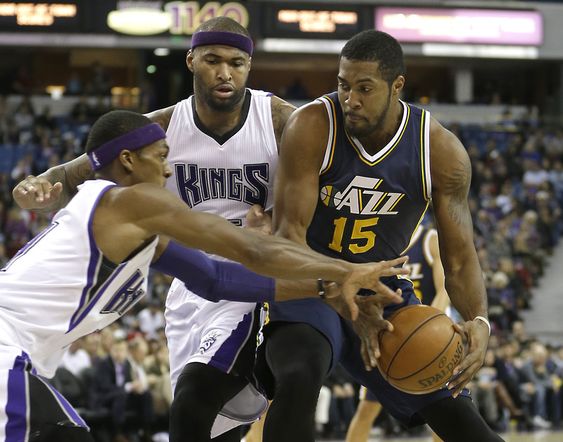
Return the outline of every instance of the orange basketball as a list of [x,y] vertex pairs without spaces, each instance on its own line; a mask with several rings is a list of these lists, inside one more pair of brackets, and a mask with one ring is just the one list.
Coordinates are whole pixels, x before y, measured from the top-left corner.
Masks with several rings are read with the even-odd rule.
[[400,309],[388,319],[394,326],[393,332],[381,332],[379,339],[381,355],[378,361],[378,367],[384,378],[397,389],[412,394],[423,394],[435,391],[443,387],[453,374],[453,370],[463,358],[464,348],[461,335],[454,330],[453,323],[445,313],[433,307],[421,305],[412,305]]

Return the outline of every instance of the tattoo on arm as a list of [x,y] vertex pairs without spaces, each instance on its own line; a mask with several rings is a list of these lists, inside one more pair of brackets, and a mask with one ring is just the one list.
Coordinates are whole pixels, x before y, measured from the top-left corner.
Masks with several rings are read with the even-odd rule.
[[271,100],[278,99],[272,103],[272,119],[276,140],[278,147],[278,151],[281,144],[281,140],[284,128],[290,116],[296,108],[292,105],[276,97]]
[[446,177],[444,189],[446,194],[449,198],[448,209],[448,213],[452,221],[459,225],[466,225],[472,221],[468,218],[469,213],[466,209],[467,205],[467,198],[471,177],[471,167],[469,163],[458,160],[457,164],[453,166]]
[[65,176],[65,183],[73,196],[76,193],[78,185],[89,179],[94,178],[94,172],[91,167],[89,161],[82,161],[75,167],[67,169],[63,168]]

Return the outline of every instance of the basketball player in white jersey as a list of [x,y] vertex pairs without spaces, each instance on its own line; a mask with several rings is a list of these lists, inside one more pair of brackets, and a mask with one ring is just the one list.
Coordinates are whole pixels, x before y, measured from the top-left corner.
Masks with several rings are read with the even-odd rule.
[[220,217],[191,210],[173,194],[162,188],[171,173],[167,158],[169,149],[162,128],[143,115],[126,111],[113,111],[103,116],[92,126],[86,149],[97,179],[87,181],[67,206],[56,214],[50,226],[29,242],[0,272],[0,440],[8,442],[37,441],[46,442],[93,441],[84,422],[66,400],[44,379],[53,376],[67,347],[75,340],[115,321],[146,293],[149,266],[181,279],[191,289],[215,301],[224,297],[247,301],[281,300],[287,296],[310,296],[316,292],[317,281],[292,282],[275,280],[257,275],[237,264],[229,262],[215,262],[205,255],[188,248],[193,247],[242,262],[250,268],[274,276],[293,278],[323,278],[341,283],[343,292],[353,306],[355,293],[362,287],[370,287],[392,298],[396,296],[377,279],[381,276],[407,273],[392,266],[403,263],[405,259],[360,266],[329,258],[283,240],[238,228]]
[[[215,213],[239,225],[244,225],[244,215],[252,205],[259,204],[268,209],[272,206],[273,178],[277,161],[277,150],[285,124],[294,107],[277,97],[245,88],[250,68],[252,43],[247,30],[231,19],[220,17],[205,22],[194,34],[187,60],[188,69],[194,73],[194,95],[176,105],[150,113],[148,117],[157,122],[167,131],[172,172],[166,186],[181,197],[192,209]],[[256,334],[260,322],[255,305],[230,302],[209,303],[190,293],[179,281],[172,283],[166,306],[167,335],[170,353],[171,375],[175,396],[172,406],[170,432],[172,441],[209,441],[212,426],[217,418],[214,435],[237,423],[252,421],[262,412],[265,402],[248,381],[252,378]],[[64,165],[51,169],[40,177],[30,177],[15,188],[14,197],[22,208],[60,208],[80,183],[92,175],[87,158],[81,157]],[[239,441],[239,434],[231,432],[216,442]],[[25,197],[17,191],[28,186],[35,190]],[[247,403],[245,409],[236,410],[241,403]],[[224,416],[234,417],[233,422]],[[232,399],[228,407],[223,406]]]

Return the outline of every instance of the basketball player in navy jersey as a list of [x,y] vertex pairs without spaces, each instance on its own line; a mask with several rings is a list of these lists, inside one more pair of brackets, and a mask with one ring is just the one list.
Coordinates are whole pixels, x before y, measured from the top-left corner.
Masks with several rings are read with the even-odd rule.
[[126,111],[113,111],[101,117],[92,127],[86,149],[97,178],[85,182],[66,207],[56,214],[50,226],[29,242],[0,272],[0,441],[80,442],[93,441],[84,422],[68,402],[45,379],[53,376],[67,347],[76,339],[103,328],[119,318],[146,293],[149,265],[182,280],[190,289],[215,301],[223,298],[247,302],[254,302],[316,295],[317,281],[292,282],[262,277],[233,262],[215,262],[204,254],[186,247],[194,247],[244,263],[247,267],[274,277],[301,278],[323,278],[341,283],[343,293],[352,303],[359,287],[370,287],[393,298],[395,294],[379,281],[379,277],[406,273],[392,266],[404,263],[404,259],[368,265],[354,265],[324,256],[285,240],[237,228],[221,217],[190,210],[181,200],[163,188],[171,172],[167,159],[169,150],[165,133],[160,126],[142,115]]
[[[439,253],[439,247],[437,231],[421,223],[415,232],[406,251],[409,257],[409,262],[406,266],[409,270],[408,278],[412,281],[415,295],[423,304],[432,306],[445,312],[449,305],[449,301],[444,282],[444,272]],[[346,442],[367,442],[373,423],[382,410],[382,406],[373,393],[369,392],[364,386],[360,388],[360,400],[354,416],[350,423],[346,436]],[[441,442],[440,438],[433,434],[434,441]]]
[[[487,316],[487,300],[482,274],[473,242],[472,222],[467,202],[471,171],[468,155],[457,138],[426,112],[398,99],[405,82],[402,49],[395,39],[382,32],[371,30],[360,33],[346,43],[340,55],[337,91],[300,108],[290,117],[283,136],[275,188],[274,230],[281,235],[327,255],[346,259],[353,262],[367,262],[401,256],[429,204],[433,205],[445,275],[445,284],[452,303],[466,321],[457,327],[468,343],[468,352],[457,366],[448,388],[424,395],[411,395],[398,391],[385,381],[377,370],[366,369],[377,364],[377,328],[365,323],[363,314],[354,324],[355,334],[348,323],[322,301],[306,300],[275,304],[270,308],[270,320],[264,331],[265,341],[259,349],[257,372],[272,401],[265,422],[263,441],[309,442],[314,440],[314,412],[319,390],[328,371],[338,359],[359,384],[365,385],[396,418],[410,425],[426,422],[446,442],[501,441],[488,427],[462,389],[483,363],[490,332]],[[402,291],[404,304],[385,308],[385,316],[403,305],[419,303],[411,284],[407,279],[390,278],[385,282],[393,289]],[[335,306],[344,317],[347,309]]]
[[[149,117],[167,131],[173,175],[167,181],[168,189],[178,194],[192,209],[218,214],[238,225],[244,225],[245,213],[256,203],[269,210],[273,202],[273,179],[277,163],[277,152],[285,122],[295,107],[271,94],[246,88],[253,47],[247,29],[227,17],[217,17],[202,24],[194,34],[186,62],[189,70],[194,73],[194,95],[169,107],[150,113]],[[170,353],[172,383],[175,387],[171,415],[171,441],[198,442],[209,440],[212,429],[215,435],[238,423],[251,421],[262,412],[265,401],[251,383],[256,343],[255,336],[261,322],[260,309],[248,303],[209,302],[188,291],[180,281],[174,281],[167,297],[166,312],[166,331]],[[59,208],[68,200],[79,183],[91,176],[92,171],[86,158],[82,156],[64,165],[52,168],[40,177],[30,177],[14,188],[14,197],[22,208]],[[232,431],[215,441],[230,442],[239,441],[239,431]],[[239,401],[243,416],[236,420]],[[32,191],[26,194],[19,192],[27,187]]]

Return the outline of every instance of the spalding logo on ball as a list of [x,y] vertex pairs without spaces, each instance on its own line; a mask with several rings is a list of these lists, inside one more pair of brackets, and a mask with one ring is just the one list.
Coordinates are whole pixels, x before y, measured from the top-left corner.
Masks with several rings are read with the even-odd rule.
[[452,376],[454,368],[460,363],[464,356],[465,350],[461,335],[454,329],[452,320],[443,312],[433,307],[421,305],[412,305],[400,309],[388,319],[394,326],[393,332],[384,331],[380,334],[379,341],[381,355],[378,361],[378,367],[384,378],[397,389],[412,394],[423,394],[442,389]]

